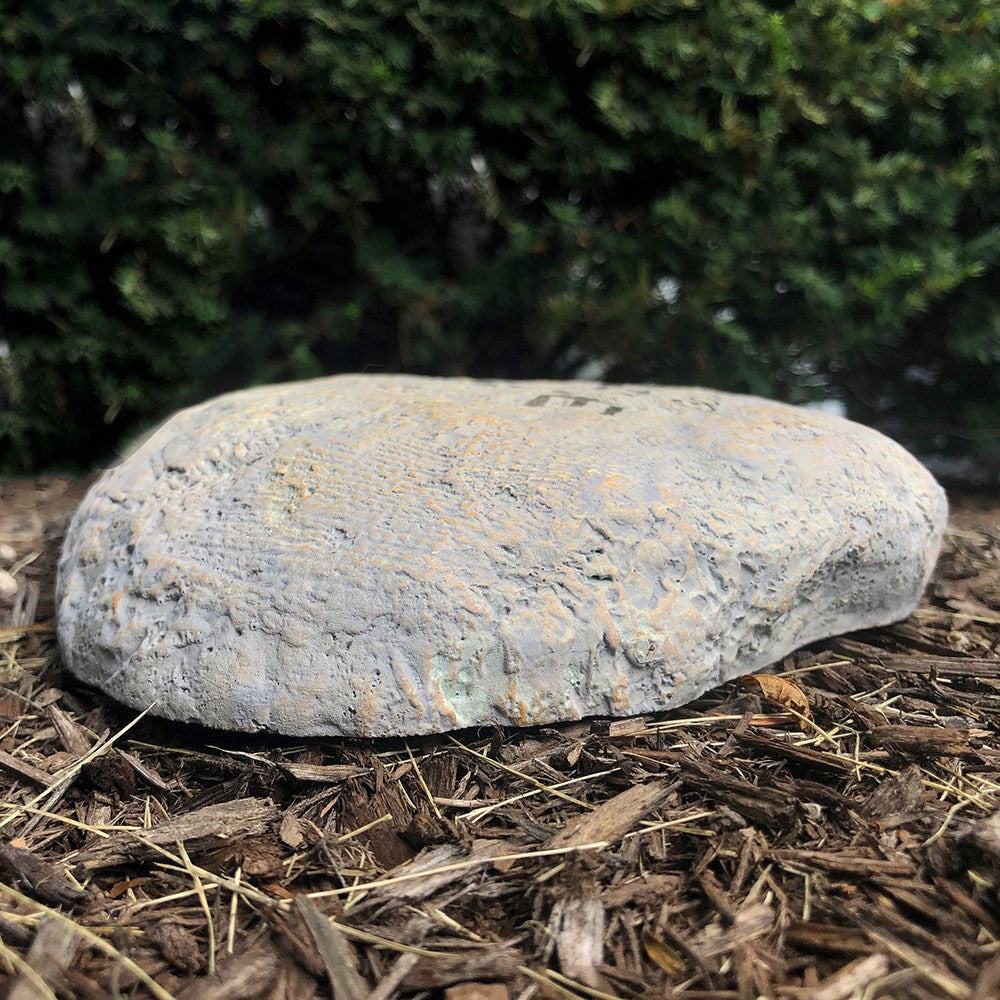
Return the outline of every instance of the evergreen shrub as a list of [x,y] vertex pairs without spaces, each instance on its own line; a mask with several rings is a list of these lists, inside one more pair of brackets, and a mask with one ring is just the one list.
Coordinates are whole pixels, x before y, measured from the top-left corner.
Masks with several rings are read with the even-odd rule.
[[0,464],[8,472],[99,463],[172,408],[242,385],[353,369],[537,377],[603,374],[610,379],[702,384],[798,400],[829,395],[919,447],[997,460],[1000,422],[1000,7],[996,0],[741,0],[650,2],[638,0],[177,0],[49,0],[44,5],[0,2]]

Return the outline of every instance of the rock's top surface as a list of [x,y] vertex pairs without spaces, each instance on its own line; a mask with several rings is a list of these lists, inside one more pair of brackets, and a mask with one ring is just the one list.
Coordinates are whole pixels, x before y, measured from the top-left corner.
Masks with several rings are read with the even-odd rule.
[[900,447],[877,433],[834,416],[757,399],[700,390],[568,382],[506,382],[388,376],[341,376],[234,393],[177,414],[93,487],[75,516],[66,540],[59,580],[59,638],[65,660],[75,674],[133,707],[221,728],[357,736],[425,733],[488,723],[524,725],[596,715],[627,715],[681,704],[729,677],[766,666],[816,638],[904,618],[917,602],[936,558],[946,516],[945,496],[928,472]]

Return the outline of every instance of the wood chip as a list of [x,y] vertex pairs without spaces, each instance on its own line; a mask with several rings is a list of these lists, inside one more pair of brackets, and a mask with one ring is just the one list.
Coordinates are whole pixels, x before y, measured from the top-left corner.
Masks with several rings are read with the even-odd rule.
[[991,735],[988,731],[945,728],[933,726],[901,725],[888,725],[872,730],[864,740],[869,745],[887,748],[909,756],[924,757],[957,757],[969,760],[980,760],[980,754],[971,746],[971,741],[987,738]]
[[12,774],[18,778],[42,788],[48,788],[53,781],[52,775],[4,751],[0,750],[0,769]]
[[292,849],[298,848],[303,842],[305,838],[304,834],[302,830],[302,826],[297,817],[287,811],[282,817],[279,829],[279,836],[282,842]]
[[585,897],[563,897],[556,902],[549,922],[549,929],[554,941],[563,974],[593,989],[607,991],[608,985],[597,970],[604,960],[605,912],[601,901],[593,896]]
[[459,880],[467,880],[479,861],[485,867],[498,856],[517,852],[525,846],[523,842],[511,839],[499,840],[476,839],[469,849],[456,845],[442,845],[423,850],[411,860],[388,871],[383,879],[402,879],[396,883],[381,886],[371,890],[371,898],[376,899],[392,898],[413,901],[424,899]]
[[36,899],[58,906],[74,907],[90,899],[90,894],[71,881],[64,870],[38,857],[29,850],[11,845],[1,845],[0,850],[0,869],[8,873],[10,885],[21,888]]
[[89,871],[121,865],[158,855],[148,844],[170,848],[178,842],[184,843],[191,855],[218,848],[242,838],[261,834],[280,817],[279,810],[270,799],[247,798],[207,806],[164,821],[148,829],[131,833],[119,833],[79,853],[72,863]]
[[811,1000],[850,1000],[863,994],[866,987],[887,974],[890,966],[887,957],[881,954],[875,954],[854,961],[820,983],[811,996]]
[[367,1000],[390,1000],[399,986],[407,980],[412,969],[419,962],[419,956],[412,953],[404,953],[399,956],[388,973],[383,976],[376,986],[369,994]]
[[358,777],[371,772],[365,768],[354,765],[322,765],[284,761],[277,761],[276,765],[278,769],[290,777],[298,781],[307,783],[336,784],[351,778]]
[[294,908],[303,920],[311,935],[324,966],[334,1000],[366,1000],[370,989],[357,972],[356,965],[357,959],[351,946],[342,932],[334,926],[321,912],[313,901],[303,897],[295,897]]
[[221,963],[215,976],[195,980],[186,988],[178,994],[176,1000],[258,1000],[269,995],[282,974],[283,967],[288,961],[287,956],[281,953],[269,941],[261,940],[253,944],[246,952],[231,956]]
[[922,776],[918,765],[910,765],[896,774],[891,774],[881,781],[859,806],[859,811],[864,815],[876,820],[895,814],[905,814],[918,808],[924,800],[924,788]]
[[838,638],[835,642],[836,646],[850,654],[878,662],[891,669],[920,674],[935,674],[944,677],[1000,678],[1000,660],[993,658],[964,657],[959,655],[943,656],[911,655],[889,651],[854,639]]
[[171,791],[171,785],[162,778],[156,770],[143,763],[139,759],[123,750],[116,748],[114,752],[118,757],[130,766],[137,775],[150,785],[161,791]]
[[636,735],[648,730],[649,720],[641,716],[622,719],[604,719],[595,721],[592,726],[592,731],[597,734],[609,738],[622,738]]
[[687,784],[703,790],[719,802],[723,803],[754,822],[766,826],[781,826],[791,823],[797,811],[798,801],[795,795],[776,789],[754,784],[694,756],[682,755],[678,758],[678,764]]
[[426,989],[436,989],[470,981],[511,980],[517,975],[520,967],[526,964],[523,955],[507,943],[499,942],[484,949],[435,957],[421,957],[408,972],[405,981],[407,991]]
[[747,730],[734,732],[734,737],[747,746],[790,761],[811,767],[816,767],[844,774],[854,772],[855,764],[850,758],[840,757],[831,752],[798,746],[786,739],[774,736],[763,736]]
[[985,964],[979,973],[969,1000],[995,1000],[1000,994],[1000,955],[996,955]]
[[45,635],[54,634],[55,628],[53,621],[43,622],[0,628],[0,642],[6,642],[16,640],[29,635]]
[[805,867],[813,867],[827,871],[867,876],[880,875],[907,875],[913,873],[913,864],[909,861],[899,861],[853,856],[844,851],[828,852],[809,850],[782,849],[769,851],[769,857],[780,862],[788,862]]
[[547,848],[577,847],[595,843],[605,842],[610,846],[614,845],[642,819],[662,806],[674,790],[674,786],[658,781],[652,781],[646,784],[634,786],[608,800],[595,809],[572,820],[545,843]]
[[162,919],[151,931],[149,936],[159,947],[164,957],[175,967],[183,972],[192,973],[201,971],[205,963],[196,939],[190,930],[175,921]]
[[35,936],[33,925],[26,923],[16,922],[0,915],[0,941],[21,948],[28,948]]
[[650,906],[674,895],[683,883],[683,879],[678,874],[650,874],[603,889],[601,897],[606,907],[616,907],[631,903],[639,907]]
[[78,758],[86,755],[91,748],[92,742],[78,725],[65,713],[55,705],[51,705],[46,708],[46,713],[55,728],[58,737],[64,748]]
[[506,986],[496,983],[462,983],[448,988],[444,991],[444,1000],[509,1000],[509,992]]
[[726,955],[735,949],[772,931],[775,926],[776,915],[772,905],[765,903],[760,903],[749,906],[737,913],[731,925],[725,926],[719,923],[710,924],[690,940],[691,947],[695,950],[706,960]]
[[1000,865],[1000,810],[984,818],[976,821],[962,833],[959,839],[960,845],[966,849],[971,848],[984,855],[995,865]]
[[[26,959],[27,963],[44,983],[55,992],[62,983],[65,972],[73,963],[82,941],[73,927],[66,923],[52,919],[44,919],[40,924]],[[23,973],[15,982],[8,995],[8,1000],[47,1000],[46,995],[39,990],[35,982]]]
[[790,923],[785,933],[788,940],[807,955],[821,954],[844,955],[868,954],[872,949],[867,937],[856,927],[807,921],[795,921]]

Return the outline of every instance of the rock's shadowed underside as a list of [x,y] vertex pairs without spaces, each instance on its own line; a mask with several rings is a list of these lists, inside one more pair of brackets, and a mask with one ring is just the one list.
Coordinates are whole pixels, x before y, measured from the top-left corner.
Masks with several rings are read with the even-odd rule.
[[57,630],[64,659],[75,674],[127,704],[169,717],[234,730],[357,736],[413,735],[489,723],[526,725],[598,715],[627,715],[680,705],[725,679],[770,665],[797,647],[825,636],[899,620],[914,608],[935,561],[946,517],[945,496],[928,472],[903,449],[878,433],[828,414],[712,391],[575,382],[505,382],[387,376],[341,376],[234,393],[177,414],[91,489],[70,526],[60,568]]

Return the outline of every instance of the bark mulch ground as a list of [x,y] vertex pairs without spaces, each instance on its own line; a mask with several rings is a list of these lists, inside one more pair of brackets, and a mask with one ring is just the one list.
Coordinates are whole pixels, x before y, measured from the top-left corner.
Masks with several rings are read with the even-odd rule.
[[179,1000],[436,997],[452,1000],[673,997],[695,1000],[1000,997],[1000,504],[958,498],[939,568],[920,610],[902,624],[815,644],[774,667],[777,676],[726,685],[679,711],[631,720],[591,721],[541,729],[465,732],[397,743],[280,740],[236,736],[138,717],[74,683],[60,668],[52,628],[55,560],[66,517],[81,494],[80,483],[0,483],[0,543],[13,547],[18,594],[0,610],[0,997],[175,997]]

